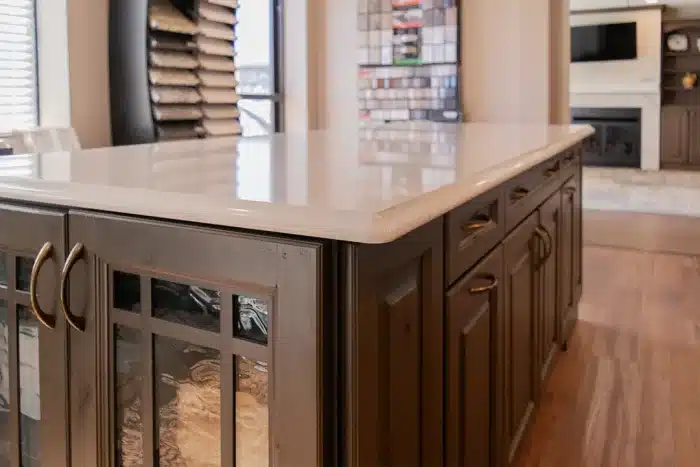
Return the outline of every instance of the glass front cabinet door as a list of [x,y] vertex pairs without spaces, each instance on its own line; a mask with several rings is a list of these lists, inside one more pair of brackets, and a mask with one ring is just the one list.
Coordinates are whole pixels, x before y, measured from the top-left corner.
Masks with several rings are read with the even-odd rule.
[[0,466],[14,467],[69,466],[67,377],[68,365],[67,326],[58,303],[59,279],[65,252],[65,214],[56,211],[0,205]]
[[[322,466],[320,379],[320,310],[321,244],[264,237],[89,213],[71,212],[65,268],[66,288],[61,290],[71,337],[70,396],[72,461],[74,466],[251,467]],[[9,324],[23,320],[20,309]]]

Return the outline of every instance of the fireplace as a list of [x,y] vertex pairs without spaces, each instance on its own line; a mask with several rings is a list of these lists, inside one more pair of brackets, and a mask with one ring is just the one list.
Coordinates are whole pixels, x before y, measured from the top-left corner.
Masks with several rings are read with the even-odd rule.
[[571,108],[572,123],[590,124],[596,131],[595,135],[585,141],[583,151],[583,164],[589,166],[626,167],[641,168],[641,108]]

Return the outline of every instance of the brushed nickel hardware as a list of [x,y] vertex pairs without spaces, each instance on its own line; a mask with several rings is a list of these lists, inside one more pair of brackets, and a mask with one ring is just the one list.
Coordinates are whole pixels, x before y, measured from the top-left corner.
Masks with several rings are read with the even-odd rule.
[[38,321],[48,328],[50,329],[54,329],[56,324],[56,317],[46,313],[42,310],[38,301],[37,290],[37,283],[40,270],[43,265],[53,254],[53,245],[49,242],[45,242],[36,257],[31,271],[29,287],[30,302],[31,308]]
[[60,304],[64,315],[70,326],[78,331],[83,332],[85,329],[85,318],[73,314],[70,310],[68,302],[68,277],[73,266],[81,257],[84,251],[84,245],[81,243],[76,243],[70,252],[64,264],[61,275],[60,288]]

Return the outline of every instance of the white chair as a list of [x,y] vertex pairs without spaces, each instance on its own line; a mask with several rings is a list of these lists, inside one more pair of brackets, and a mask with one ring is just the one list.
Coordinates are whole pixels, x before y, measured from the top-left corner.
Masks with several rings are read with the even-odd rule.
[[67,151],[82,148],[73,127],[66,128],[38,128],[27,130],[15,130],[7,137],[3,137],[2,140],[11,146],[14,154],[20,154],[61,151]]

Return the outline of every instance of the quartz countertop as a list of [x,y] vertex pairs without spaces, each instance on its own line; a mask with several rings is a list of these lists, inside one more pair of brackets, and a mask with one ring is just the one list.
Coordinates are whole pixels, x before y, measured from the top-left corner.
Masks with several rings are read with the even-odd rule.
[[0,198],[20,201],[230,227],[366,243],[390,242],[567,148],[594,132],[588,125],[470,124],[385,125],[374,127],[341,128],[300,134],[185,141],[62,152],[7,156],[0,158]]

